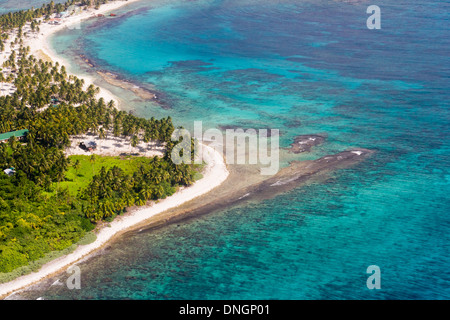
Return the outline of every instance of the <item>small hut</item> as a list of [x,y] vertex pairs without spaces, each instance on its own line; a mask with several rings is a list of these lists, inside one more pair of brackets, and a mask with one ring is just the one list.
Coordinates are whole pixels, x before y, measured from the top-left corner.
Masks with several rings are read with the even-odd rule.
[[13,176],[15,173],[16,172],[14,167],[10,167],[12,168],[5,169],[4,172],[5,174],[9,176]]

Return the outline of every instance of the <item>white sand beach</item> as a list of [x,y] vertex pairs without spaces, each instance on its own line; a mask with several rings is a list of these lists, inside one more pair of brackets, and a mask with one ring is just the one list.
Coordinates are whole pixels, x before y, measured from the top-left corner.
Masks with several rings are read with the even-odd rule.
[[[71,146],[64,151],[66,156],[77,155],[90,155],[94,154],[104,156],[116,156],[124,154],[129,154],[147,157],[152,157],[157,156],[162,157],[164,154],[164,146],[154,141],[145,144],[141,139],[135,148],[131,146],[131,137],[114,137],[110,134],[106,139],[102,139],[97,135],[81,135],[83,136],[71,137]],[[79,145],[87,142],[95,142],[96,146],[96,149],[91,151],[83,150]]]
[[[116,235],[165,211],[174,208],[209,192],[221,185],[227,178],[229,174],[223,155],[212,148],[202,144],[200,148],[203,152],[203,159],[206,163],[203,173],[203,177],[191,186],[178,190],[174,195],[158,202],[118,217],[107,227],[103,227],[98,231],[96,241],[87,245],[81,245],[72,253],[47,263],[37,272],[22,276],[8,283],[0,284],[0,297],[5,297],[68,267],[100,248]],[[37,53],[47,55],[54,62],[58,61],[62,66],[67,64],[52,51],[48,43],[48,37],[58,31],[75,24],[96,14],[104,14],[125,5],[140,0],[129,0],[127,1],[116,1],[101,6],[99,10],[92,9],[62,20],[61,25],[41,24],[39,34],[25,40],[25,46],[30,46],[30,53],[34,55]],[[113,144],[120,142],[110,138],[103,141],[95,140],[99,145],[99,152],[112,155],[116,153],[130,152],[130,145],[123,142],[121,146]],[[77,147],[79,142],[91,137],[85,136],[74,139],[72,147],[65,153],[74,154],[84,151]],[[146,150],[141,150],[138,145],[137,152],[151,156],[162,154],[158,146],[153,146]],[[101,88],[99,95],[107,101],[114,100],[118,102],[118,98],[105,89]],[[7,59],[11,49],[8,44],[4,53],[0,54],[0,64]],[[92,78],[84,77],[86,86],[92,83]]]
[[178,206],[197,197],[207,193],[219,186],[227,179],[229,172],[224,161],[223,156],[212,148],[201,144],[204,160],[207,164],[204,169],[203,174],[203,178],[190,187],[182,188],[173,195],[149,206],[122,216],[118,216],[108,227],[104,227],[98,232],[96,241],[87,245],[81,245],[72,253],[52,261],[46,264],[37,272],[22,276],[10,282],[4,284],[0,284],[0,297],[8,295],[26,287],[55,273],[74,264],[81,259],[99,249],[117,234],[158,214],[170,209]]
[[[38,59],[46,60],[50,60],[54,63],[58,63],[67,67],[71,66],[65,60],[56,54],[49,44],[50,37],[61,30],[78,28],[85,19],[98,19],[97,15],[106,15],[124,6],[142,0],[116,0],[106,4],[101,5],[99,9],[90,8],[73,14],[60,20],[60,24],[54,25],[43,21],[39,26],[39,32],[32,32],[29,23],[23,28],[24,37],[23,38],[23,45],[30,48],[30,54],[34,56]],[[19,46],[12,46],[11,43],[16,39],[16,34],[12,33],[5,45],[5,50],[0,53],[0,64],[7,60],[11,53],[11,50],[18,50]],[[109,91],[101,87],[98,97],[103,97],[106,102],[113,100],[116,106],[120,104],[119,99]],[[93,82],[93,78],[86,75],[75,75],[79,78],[85,80],[85,89]],[[5,90],[0,91],[0,95],[10,94],[13,88],[10,86]],[[8,72],[8,68],[2,70]]]

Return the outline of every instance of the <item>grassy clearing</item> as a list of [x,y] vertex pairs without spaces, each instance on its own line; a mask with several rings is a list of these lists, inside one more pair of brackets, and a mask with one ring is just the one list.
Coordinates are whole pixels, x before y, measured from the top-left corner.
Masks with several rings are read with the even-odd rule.
[[[52,183],[51,192],[45,192],[46,195],[51,196],[55,194],[57,189],[67,189],[71,196],[76,196],[79,191],[87,187],[92,180],[93,176],[98,174],[103,166],[106,169],[116,166],[122,169],[127,174],[131,175],[142,165],[148,163],[152,159],[147,157],[125,156],[95,156],[95,161],[91,161],[91,156],[85,155],[75,155],[69,157],[71,164],[65,176],[65,180],[59,183]],[[204,163],[199,165],[193,165],[194,172],[194,181],[197,181],[203,178],[202,171],[205,165]],[[78,159],[79,163],[79,168],[75,170],[74,165]]]
[[[151,158],[141,157],[134,157],[130,156],[126,157],[115,156],[117,157],[105,156],[95,156],[95,161],[91,161],[91,157],[86,155],[75,155],[68,158],[71,160],[71,165],[65,175],[65,181],[59,182],[59,188],[63,189],[67,188],[69,192],[72,196],[76,196],[79,190],[87,187],[92,180],[93,176],[99,173],[102,167],[106,169],[112,168],[114,166],[121,168],[126,174],[133,174],[141,165],[149,162]],[[77,160],[79,161],[79,168],[75,170],[74,165]],[[54,183],[53,189],[56,189],[58,184]],[[54,191],[47,194],[51,195]]]

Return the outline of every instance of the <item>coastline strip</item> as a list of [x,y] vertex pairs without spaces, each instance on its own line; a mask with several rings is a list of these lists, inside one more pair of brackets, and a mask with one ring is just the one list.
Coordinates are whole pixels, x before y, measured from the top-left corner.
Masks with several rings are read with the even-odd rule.
[[[51,25],[47,23],[41,23],[39,34],[24,39],[24,46],[30,46],[30,54],[35,56],[38,59],[42,59],[45,61],[49,59],[54,63],[58,62],[61,65],[65,65],[67,69],[71,65],[64,59],[56,54],[55,50],[51,46],[50,41],[50,37],[67,28],[70,29],[81,23],[83,21],[89,19],[94,18],[98,15],[104,15],[107,13],[125,6],[143,0],[115,0],[115,1],[104,4],[97,9],[91,8],[82,12],[63,19],[60,25]],[[106,102],[113,100],[116,106],[120,106],[120,101],[118,97],[113,94],[105,88],[99,87],[100,91],[97,97],[103,97]],[[85,81],[85,90],[89,85],[94,83],[94,76],[82,75],[72,74]],[[7,57],[0,57],[0,62],[3,62]]]
[[[79,245],[75,251],[45,264],[39,271],[24,275],[9,282],[0,284],[0,300],[12,294],[46,278],[77,262],[101,248],[112,238],[162,212],[179,206],[211,191],[223,183],[228,178],[229,174],[223,155],[212,148],[202,144],[203,159],[206,163],[203,173],[203,178],[196,182],[192,186],[181,188],[173,195],[149,206],[141,208],[123,216],[118,216],[108,227],[104,227],[96,234],[97,238],[93,243],[86,245]],[[54,52],[48,42],[50,36],[63,29],[69,27],[93,16],[94,10],[90,10],[65,19],[62,24],[57,26],[42,24],[38,37],[27,38],[23,44],[30,47],[30,55],[44,55],[51,59],[53,63],[57,62],[61,65],[67,66],[67,63]],[[140,0],[130,0],[126,1],[117,1],[102,5],[99,9],[95,10],[95,14],[102,14],[119,8],[123,6]],[[102,97],[107,101],[114,100],[120,107],[119,99],[108,91],[100,87],[100,92],[98,96]],[[93,78],[74,75],[81,79],[84,79],[86,87],[93,83]],[[0,56],[0,62],[5,60],[6,54]]]
[[143,222],[167,210],[175,208],[211,191],[222,184],[230,175],[222,155],[211,147],[205,145],[201,145],[203,152],[203,159],[207,163],[203,172],[203,178],[198,181],[191,186],[180,189],[173,195],[149,206],[118,217],[106,227],[103,227],[97,234],[97,239],[93,243],[86,245],[80,245],[74,252],[62,257],[56,259],[47,263],[37,272],[25,275],[6,283],[0,285],[0,297],[3,298],[13,293],[48,277],[75,263],[103,247],[109,240],[134,226]]

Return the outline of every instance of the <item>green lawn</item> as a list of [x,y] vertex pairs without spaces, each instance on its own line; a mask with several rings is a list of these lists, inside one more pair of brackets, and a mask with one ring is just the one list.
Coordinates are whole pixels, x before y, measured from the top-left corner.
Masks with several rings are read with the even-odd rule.
[[[76,196],[79,190],[87,187],[92,180],[93,176],[99,173],[102,167],[106,169],[112,168],[114,166],[120,167],[125,173],[132,174],[139,168],[141,164],[148,163],[151,158],[141,157],[122,157],[118,156],[114,157],[108,156],[95,156],[95,162],[91,162],[90,156],[80,155],[75,156],[70,156],[71,166],[66,173],[65,180],[59,183],[59,188],[67,188],[71,195]],[[75,170],[73,165],[79,159],[80,165],[79,170]],[[58,186],[55,182],[54,187]]]
[[[71,165],[65,175],[65,180],[59,183],[59,188],[63,189],[67,188],[68,192],[73,196],[77,195],[79,191],[87,187],[92,180],[93,176],[99,173],[102,167],[106,169],[112,168],[114,166],[121,168],[126,173],[132,175],[141,165],[149,162],[152,158],[145,157],[125,156],[127,157],[115,156],[95,156],[95,162],[91,162],[89,155],[76,155],[74,156],[69,156],[71,163]],[[204,176],[200,173],[205,165],[203,164],[199,165],[194,165],[195,172],[194,175],[194,181],[200,180]],[[46,192],[44,193],[50,196],[55,194],[58,187],[58,183],[53,183],[51,192]],[[73,166],[78,159],[80,163],[80,167],[76,170]]]

